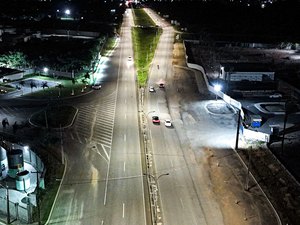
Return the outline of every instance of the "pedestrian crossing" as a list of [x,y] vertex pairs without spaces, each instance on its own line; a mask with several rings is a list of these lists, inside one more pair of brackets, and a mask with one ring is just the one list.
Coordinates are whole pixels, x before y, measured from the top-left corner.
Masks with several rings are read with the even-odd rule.
[[6,118],[8,120],[9,124],[12,124],[17,121],[18,123],[26,121],[32,113],[32,109],[26,108],[22,108],[11,106],[0,106],[0,121],[1,121]]
[[18,108],[9,106],[0,106],[0,116],[1,118],[6,116],[7,117],[14,117],[16,114],[17,113],[20,111]]
[[114,122],[116,103],[116,91],[108,96],[102,99],[95,105],[84,105],[80,106],[78,112],[77,117],[71,130],[66,133],[69,138],[82,144],[93,143],[99,144],[104,146],[108,146],[110,147],[112,143]]

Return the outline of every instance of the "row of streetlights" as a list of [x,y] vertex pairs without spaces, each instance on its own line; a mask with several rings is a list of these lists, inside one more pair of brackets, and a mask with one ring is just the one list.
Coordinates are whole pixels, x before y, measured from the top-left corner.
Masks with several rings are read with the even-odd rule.
[[[153,202],[152,209],[153,220],[152,223],[156,225],[158,221],[156,220],[158,219],[157,212],[157,197],[158,185],[158,181],[161,177],[169,175],[169,173],[164,173],[157,176],[147,172],[142,175],[147,176],[148,188],[149,186],[149,189],[153,179],[155,185],[157,189],[156,191],[150,191],[150,193],[151,201]],[[146,116],[146,120],[148,121],[148,117],[150,113],[153,113],[157,111],[153,110],[146,113],[143,111],[139,111],[141,112]],[[147,146],[147,144],[149,132],[148,124],[147,126],[147,133],[145,147],[146,148],[145,151],[146,152],[148,151]]]

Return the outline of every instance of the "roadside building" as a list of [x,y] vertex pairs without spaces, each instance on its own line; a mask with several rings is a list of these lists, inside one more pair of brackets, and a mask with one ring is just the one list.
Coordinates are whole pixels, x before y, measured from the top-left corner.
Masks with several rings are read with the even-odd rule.
[[0,82],[4,82],[11,81],[19,79],[22,79],[24,75],[24,71],[2,67],[0,67]]
[[243,81],[274,81],[275,77],[274,76],[275,72],[271,70],[268,64],[264,64],[244,63],[224,63],[226,64],[221,64],[220,70],[220,74],[219,78],[224,80],[228,82]]

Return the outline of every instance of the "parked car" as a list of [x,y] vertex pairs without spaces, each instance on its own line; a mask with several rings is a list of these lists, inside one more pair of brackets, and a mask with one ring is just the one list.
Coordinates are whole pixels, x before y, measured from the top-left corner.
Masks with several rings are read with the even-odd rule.
[[98,90],[101,89],[101,84],[97,83],[93,85],[92,84],[92,89]]
[[165,88],[165,87],[164,83],[160,83],[159,86],[159,88]]
[[152,116],[152,120],[153,124],[160,124],[160,120],[158,116]]
[[155,92],[155,90],[153,86],[150,86],[149,88],[149,92]]
[[166,119],[165,122],[165,126],[168,127],[172,127],[172,123],[170,119]]

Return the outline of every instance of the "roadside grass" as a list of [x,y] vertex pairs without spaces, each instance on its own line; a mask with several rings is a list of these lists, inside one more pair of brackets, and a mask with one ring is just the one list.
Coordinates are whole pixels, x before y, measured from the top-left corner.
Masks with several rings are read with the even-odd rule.
[[76,109],[72,106],[62,105],[64,106],[56,106],[52,107],[50,106],[48,107],[44,110],[38,112],[31,117],[31,122],[36,125],[44,127],[48,126],[50,128],[57,128],[64,127],[71,124],[75,115],[76,115]]
[[147,82],[148,78],[148,74],[151,62],[154,56],[158,41],[162,32],[162,29],[157,27],[146,27],[147,24],[151,24],[151,26],[155,25],[151,18],[146,14],[144,10],[140,9],[135,9],[135,19],[136,25],[141,27],[136,27],[132,28],[132,39],[133,41],[135,65],[137,70],[137,77],[139,86],[145,86]]
[[[79,95],[90,90],[91,90],[91,88],[88,81],[92,79],[84,79],[84,77],[83,76],[76,78],[74,85],[71,79],[62,79],[53,78],[45,76],[32,76],[29,78],[59,83],[54,87],[45,87],[43,90],[41,87],[37,87],[41,90],[37,91],[34,87],[32,90],[32,93],[26,94],[26,96],[34,98],[42,99],[53,98],[59,98],[59,97],[63,98],[71,96],[73,92],[74,96]],[[82,81],[85,80],[85,82]]]
[[[47,179],[46,184],[46,190],[40,189],[39,196],[40,203],[41,209],[40,211],[41,215],[41,224],[45,224],[48,218],[57,193],[59,187],[60,181],[63,175],[63,165],[57,162],[59,161],[52,159],[52,162],[47,165],[47,174],[50,174],[50,177]],[[37,211],[35,211],[34,214],[35,221],[38,221],[37,215]],[[35,210],[37,210],[36,207]]]

